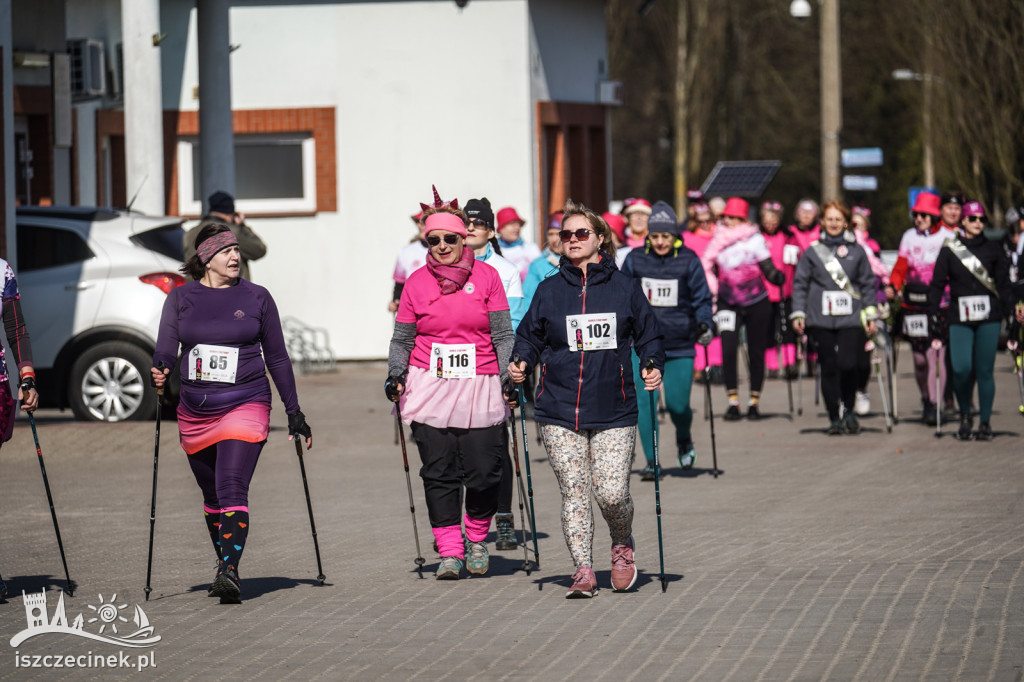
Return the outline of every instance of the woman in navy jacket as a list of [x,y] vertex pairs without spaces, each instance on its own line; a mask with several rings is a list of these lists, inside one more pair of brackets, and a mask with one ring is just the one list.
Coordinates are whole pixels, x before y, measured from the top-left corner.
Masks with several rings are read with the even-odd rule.
[[637,398],[631,374],[631,350],[634,346],[643,366],[646,391],[659,388],[664,359],[659,328],[651,307],[636,282],[616,269],[610,230],[604,220],[591,210],[570,200],[566,203],[560,237],[565,246],[558,273],[542,281],[518,330],[512,359],[521,361],[509,364],[510,378],[521,384],[528,370],[539,361],[542,369],[536,395],[535,417],[562,493],[562,531],[576,568],[567,598],[592,597],[598,590],[592,560],[594,525],[590,498],[593,494],[609,527],[612,541],[612,588],[617,591],[629,590],[637,580],[632,532],[633,503],[629,493],[629,477],[637,425]]
[[[641,284],[642,291],[653,308],[664,336],[663,344],[667,355],[664,377],[666,406],[675,427],[679,466],[684,470],[692,469],[696,456],[691,435],[692,413],[690,401],[696,343],[700,338],[705,345],[712,340],[712,299],[700,260],[696,253],[682,244],[675,212],[667,202],[657,202],[652,209],[646,246],[632,250],[623,263],[622,271]],[[653,428],[648,400],[641,399],[638,403],[640,436],[647,461],[641,480],[654,480]],[[638,359],[634,354],[634,380],[641,386]]]

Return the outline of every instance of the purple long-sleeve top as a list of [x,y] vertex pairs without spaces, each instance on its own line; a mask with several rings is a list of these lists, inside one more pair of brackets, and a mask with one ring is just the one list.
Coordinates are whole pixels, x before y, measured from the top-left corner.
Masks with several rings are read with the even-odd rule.
[[189,358],[191,350],[198,344],[203,344],[238,348],[238,362],[234,383],[214,381],[190,380],[188,362],[182,362],[179,371],[182,386],[181,399],[191,409],[200,413],[217,413],[248,402],[271,402],[271,391],[265,371],[269,370],[288,415],[299,410],[293,370],[286,348],[277,307],[271,295],[265,288],[240,278],[233,287],[216,289],[205,286],[199,281],[193,281],[172,290],[164,304],[153,361],[155,366],[162,361],[168,368],[177,364],[179,344],[182,358]]

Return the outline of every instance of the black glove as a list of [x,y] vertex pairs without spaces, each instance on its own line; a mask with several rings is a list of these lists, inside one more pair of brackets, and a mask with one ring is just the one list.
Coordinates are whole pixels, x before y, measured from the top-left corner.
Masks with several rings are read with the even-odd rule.
[[502,381],[502,391],[506,401],[512,409],[514,409],[519,406],[519,393],[515,386],[509,377],[506,376]]
[[25,394],[30,390],[38,391],[37,386],[35,378],[32,376],[26,376],[20,379],[19,387]]
[[288,414],[288,422],[289,436],[301,436],[305,439],[311,438],[312,434],[311,428],[306,421],[304,415],[301,410],[292,414]]
[[775,272],[770,276],[769,281],[774,285],[780,287],[785,283],[786,279],[785,274],[779,270],[775,270]]
[[386,397],[393,402],[398,402],[400,395],[398,388],[402,383],[401,378],[394,376],[389,376],[386,381],[384,388]]
[[714,335],[710,325],[705,322],[699,322],[697,329],[698,334],[697,339],[697,343],[703,346],[707,346],[712,342]]

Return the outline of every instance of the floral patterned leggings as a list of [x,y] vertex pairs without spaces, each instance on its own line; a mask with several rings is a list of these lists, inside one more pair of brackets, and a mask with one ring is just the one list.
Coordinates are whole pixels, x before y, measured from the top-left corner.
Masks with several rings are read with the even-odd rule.
[[597,430],[574,431],[561,426],[543,423],[539,425],[549,460],[558,481],[562,497],[562,528],[566,543],[576,567],[593,565],[592,556],[594,521],[591,499],[592,492],[610,531],[612,544],[625,544],[631,533],[634,507],[629,491],[629,479],[636,433],[636,426]]

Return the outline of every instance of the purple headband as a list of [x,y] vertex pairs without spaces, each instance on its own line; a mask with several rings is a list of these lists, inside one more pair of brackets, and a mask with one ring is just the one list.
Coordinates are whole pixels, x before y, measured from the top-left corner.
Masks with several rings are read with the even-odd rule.
[[225,249],[238,244],[237,236],[230,229],[218,233],[208,238],[197,247],[197,254],[202,265],[206,265],[217,253]]

